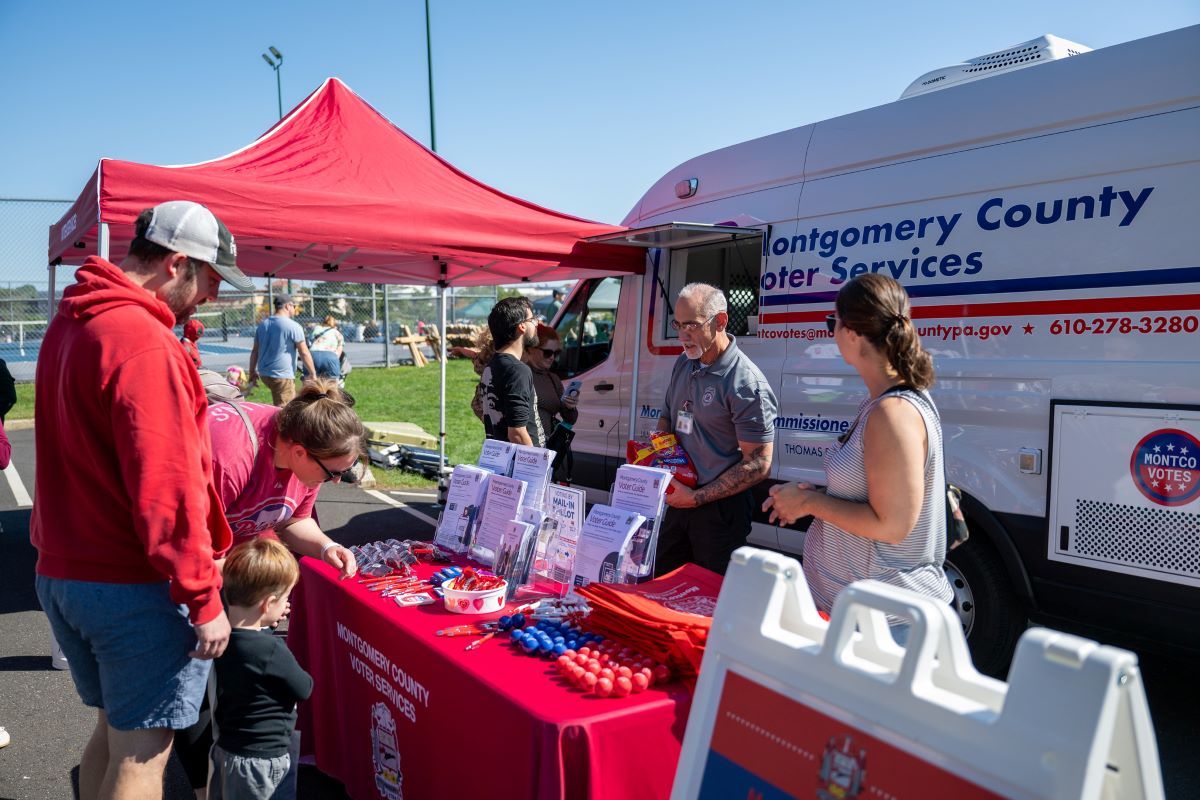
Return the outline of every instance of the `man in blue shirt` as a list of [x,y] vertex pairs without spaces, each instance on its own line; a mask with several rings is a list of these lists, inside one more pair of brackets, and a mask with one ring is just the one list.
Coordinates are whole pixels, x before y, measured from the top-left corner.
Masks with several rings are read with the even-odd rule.
[[310,375],[315,375],[316,371],[311,354],[306,344],[303,329],[292,318],[296,312],[296,304],[288,294],[280,293],[274,297],[275,314],[258,325],[250,357],[249,377],[252,382],[260,379],[271,391],[273,404],[282,407],[295,397],[296,354],[300,355]]

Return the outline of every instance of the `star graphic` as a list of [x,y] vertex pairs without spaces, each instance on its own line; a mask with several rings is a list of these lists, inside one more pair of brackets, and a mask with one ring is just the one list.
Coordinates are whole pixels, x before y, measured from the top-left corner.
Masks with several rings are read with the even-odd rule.
[[1185,445],[1183,448],[1182,446],[1180,451],[1182,455],[1188,455],[1189,451],[1187,447]]
[[1168,444],[1167,447],[1168,451],[1173,451],[1174,449],[1174,445],[1172,444]]
[[1027,335],[1032,334],[1034,330],[1034,325],[1026,323],[1023,327],[1024,333]]
[[1155,446],[1154,448],[1154,452],[1160,452],[1160,446]]
[[1154,487],[1158,487],[1160,484],[1160,482],[1156,480],[1154,482],[1153,480],[1151,485]]
[[1171,484],[1167,484],[1165,488],[1166,492],[1169,493],[1174,490],[1174,486]]

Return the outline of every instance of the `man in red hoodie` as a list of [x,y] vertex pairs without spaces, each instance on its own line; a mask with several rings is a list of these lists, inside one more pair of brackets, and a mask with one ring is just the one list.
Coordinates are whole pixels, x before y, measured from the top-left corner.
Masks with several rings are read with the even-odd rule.
[[212,659],[223,653],[231,630],[219,596],[221,582],[212,553],[226,549],[232,539],[212,484],[206,398],[198,373],[171,330],[216,295],[222,277],[243,291],[254,287],[236,267],[234,237],[207,208],[189,201],[173,201],[146,210],[138,217],[129,252],[119,267],[99,257],[88,257],[68,287],[43,341],[36,374],[36,499],[31,518],[31,539],[38,551],[37,590],[83,703],[98,709],[98,723],[80,761],[80,798],[158,798],[174,732],[195,722]]

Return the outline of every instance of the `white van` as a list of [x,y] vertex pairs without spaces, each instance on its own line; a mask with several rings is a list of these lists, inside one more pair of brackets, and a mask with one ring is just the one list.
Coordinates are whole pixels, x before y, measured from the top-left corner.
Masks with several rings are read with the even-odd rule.
[[[1190,445],[1200,434],[1200,36],[1198,26],[1092,52],[1048,37],[919,78],[898,102],[735,145],[686,161],[652,185],[623,222],[633,230],[606,238],[648,248],[646,275],[590,279],[577,285],[554,323],[565,341],[564,373],[582,380],[573,477],[602,500],[623,457],[631,428],[643,434],[656,424],[672,362],[681,351],[669,323],[677,289],[697,279],[725,287],[730,306],[729,332],[772,382],[781,402],[771,480],[823,482],[821,452],[849,425],[866,389],[842,361],[823,322],[841,283],[867,270],[894,275],[910,292],[923,342],[935,357],[950,476],[964,490],[972,537],[945,565],[958,592],[957,604],[980,669],[1002,671],[1028,618],[1137,644],[1168,643],[1200,651],[1200,471]],[[758,522],[751,541],[792,553],[801,552],[803,532]]]

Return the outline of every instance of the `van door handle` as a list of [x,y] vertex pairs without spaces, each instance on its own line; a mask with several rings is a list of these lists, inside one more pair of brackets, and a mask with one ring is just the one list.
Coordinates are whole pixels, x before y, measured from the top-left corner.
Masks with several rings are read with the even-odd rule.
[[615,385],[611,383],[605,382],[594,384],[594,388],[596,391],[603,392],[611,391],[615,389]]

